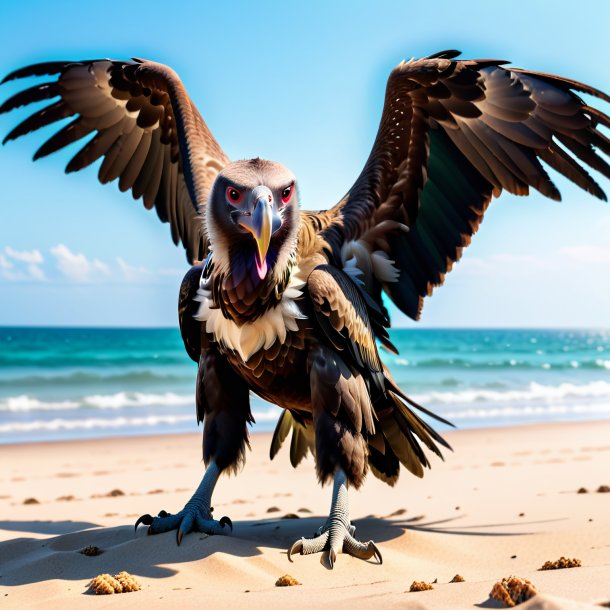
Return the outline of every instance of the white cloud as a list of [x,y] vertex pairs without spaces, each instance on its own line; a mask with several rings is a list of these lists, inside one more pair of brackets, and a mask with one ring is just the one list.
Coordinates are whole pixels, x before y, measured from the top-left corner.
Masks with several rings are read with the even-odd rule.
[[122,272],[125,279],[132,281],[136,281],[146,279],[152,275],[150,270],[143,266],[133,266],[129,264],[121,257],[117,257],[117,262]]
[[34,264],[30,264],[27,268],[30,277],[37,280],[42,281],[46,281],[46,276],[43,270],[39,266]]
[[7,256],[15,260],[26,263],[32,265],[39,265],[43,263],[44,259],[42,255],[39,250],[35,249],[31,251],[18,251],[14,249],[10,246],[6,246],[4,250]]
[[10,261],[1,254],[0,255],[0,269],[3,270],[8,270],[13,268],[15,266]]
[[0,277],[10,281],[24,281],[33,279],[39,281],[45,281],[46,277],[44,271],[40,266],[44,260],[42,255],[38,250],[26,251],[18,251],[7,245],[4,249],[5,256],[0,253]]
[[97,259],[89,260],[81,253],[73,253],[68,247],[63,244],[59,244],[51,249],[51,253],[56,257],[58,267],[61,273],[69,279],[78,282],[87,282],[101,277],[110,275],[110,269],[106,264]]
[[591,245],[578,245],[561,249],[560,253],[570,259],[579,263],[592,264],[610,264],[610,247]]

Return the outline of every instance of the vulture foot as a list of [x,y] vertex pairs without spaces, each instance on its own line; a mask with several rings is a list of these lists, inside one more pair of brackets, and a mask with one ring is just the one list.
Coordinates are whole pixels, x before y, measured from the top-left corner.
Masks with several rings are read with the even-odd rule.
[[293,544],[288,551],[288,559],[292,562],[292,554],[297,553],[304,555],[321,552],[328,551],[328,560],[329,566],[332,570],[337,559],[337,553],[340,549],[344,553],[366,560],[375,557],[381,565],[382,557],[377,545],[372,541],[365,543],[359,541],[353,537],[355,527],[350,525],[347,529],[343,523],[333,523],[329,527],[328,523],[321,529],[322,533],[312,538],[302,538]]
[[338,470],[335,476],[330,514],[326,522],[316,533],[313,538],[302,538],[294,543],[288,551],[288,559],[292,562],[292,555],[297,552],[303,555],[327,551],[329,567],[333,568],[339,551],[366,560],[375,557],[381,565],[382,559],[380,551],[373,541],[363,543],[354,538],[355,528],[350,522],[345,472]]
[[148,514],[143,515],[136,521],[135,528],[141,523],[148,525],[148,534],[152,535],[177,530],[177,545],[181,543],[184,535],[193,532],[199,532],[211,535],[216,534],[226,534],[233,529],[231,520],[227,517],[222,517],[219,521],[212,519],[211,496],[221,471],[212,460],[209,465],[198,488],[182,510],[176,514],[172,514],[162,511],[155,518]]

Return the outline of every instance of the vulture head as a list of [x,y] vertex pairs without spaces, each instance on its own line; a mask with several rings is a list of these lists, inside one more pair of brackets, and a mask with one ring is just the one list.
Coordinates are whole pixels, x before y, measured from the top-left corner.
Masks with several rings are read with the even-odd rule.
[[211,190],[206,213],[206,227],[216,267],[239,277],[246,276],[254,285],[269,281],[283,273],[295,250],[299,215],[299,207],[295,176],[290,170],[278,163],[257,158],[249,160],[242,160],[228,164],[217,176]]

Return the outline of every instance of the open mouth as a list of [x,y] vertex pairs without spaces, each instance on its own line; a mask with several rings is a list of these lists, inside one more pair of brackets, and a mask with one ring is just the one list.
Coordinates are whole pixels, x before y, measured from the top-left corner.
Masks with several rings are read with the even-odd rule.
[[257,247],[255,255],[255,259],[257,271],[260,279],[264,279],[266,277],[268,269],[266,258],[262,259],[260,252]]

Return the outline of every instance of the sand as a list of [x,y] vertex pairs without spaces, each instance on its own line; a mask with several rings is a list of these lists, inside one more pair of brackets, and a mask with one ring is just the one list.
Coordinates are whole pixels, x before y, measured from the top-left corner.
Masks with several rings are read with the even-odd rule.
[[[173,532],[148,537],[144,526],[134,535],[133,524],[141,513],[179,510],[201,479],[200,434],[6,446],[0,447],[0,607],[157,607],[342,608],[354,603],[365,603],[368,607],[449,609],[503,607],[488,597],[494,582],[513,574],[531,580],[541,593],[519,607],[526,609],[595,608],[594,603],[610,600],[610,493],[595,492],[602,485],[610,485],[610,421],[450,432],[446,436],[455,449],[443,462],[433,459],[433,467],[421,481],[405,472],[394,489],[369,476],[363,490],[351,493],[351,513],[361,540],[375,539],[383,555],[383,566],[340,555],[333,571],[326,568],[319,556],[296,556],[290,564],[285,549],[298,537],[311,535],[326,517],[331,490],[317,485],[311,457],[295,471],[289,463],[287,446],[272,463],[268,458],[270,435],[254,433],[246,467],[237,477],[222,478],[214,496],[215,517],[228,515],[236,526],[231,536],[187,535],[179,548]],[[124,570],[138,578],[142,591],[110,596],[87,595],[88,580],[102,573],[115,574]],[[580,559],[583,567],[538,572],[544,562],[563,556]],[[276,580],[287,573],[303,584],[292,587],[275,587]],[[412,581],[436,582],[430,591],[408,592]],[[77,552],[92,544],[103,550],[99,556],[85,556]],[[458,573],[466,582],[448,583]],[[281,519],[292,512],[301,518]]]

